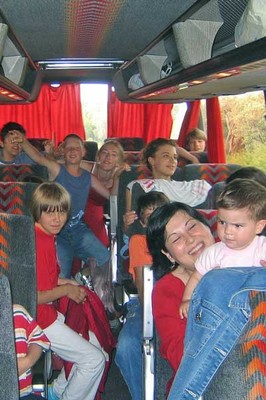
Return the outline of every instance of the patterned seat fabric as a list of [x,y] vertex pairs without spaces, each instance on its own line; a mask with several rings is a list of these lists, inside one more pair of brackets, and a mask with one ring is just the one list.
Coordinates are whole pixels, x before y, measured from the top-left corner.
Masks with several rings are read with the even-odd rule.
[[144,139],[139,137],[121,137],[117,138],[113,138],[119,141],[125,152],[126,151],[140,151],[144,148],[145,144]]
[[41,178],[45,180],[48,180],[48,175],[47,168],[43,166],[35,164],[29,165],[23,164],[17,165],[13,164],[11,165],[0,165],[0,181],[5,182],[15,182],[19,181],[21,182],[31,176],[36,176]]
[[142,151],[124,151],[124,160],[127,164],[132,165],[139,165],[141,163],[142,157]]
[[33,183],[11,182],[0,182],[0,212],[4,213],[3,212],[11,214],[30,215],[29,206],[30,199],[33,192],[37,186],[37,183]]
[[198,179],[204,179],[212,185],[218,182],[225,181],[230,174],[242,167],[236,164],[191,164],[184,166],[183,170],[184,180],[188,181]]
[[261,400],[266,398],[266,343],[265,339],[266,335],[266,292],[250,292],[251,317],[242,335],[233,349],[220,367],[204,394],[204,400],[211,400],[215,399],[224,400]]
[[9,279],[12,295],[13,303],[23,305],[34,318],[36,315],[37,302],[36,279],[36,260],[35,239],[33,218],[23,215],[16,215],[0,213],[0,272],[4,273]]
[[219,239],[217,235],[217,210],[215,209],[198,209],[198,210],[207,221],[210,227],[214,238],[216,242],[220,240]]

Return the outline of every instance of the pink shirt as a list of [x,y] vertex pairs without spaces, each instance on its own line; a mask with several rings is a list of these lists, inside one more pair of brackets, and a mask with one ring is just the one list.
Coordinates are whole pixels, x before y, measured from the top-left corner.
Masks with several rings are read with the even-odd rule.
[[260,260],[266,260],[266,236],[256,236],[252,243],[244,249],[238,250],[229,249],[223,242],[219,242],[204,250],[195,263],[195,267],[198,272],[202,275],[215,268],[242,267],[260,267],[261,265]]

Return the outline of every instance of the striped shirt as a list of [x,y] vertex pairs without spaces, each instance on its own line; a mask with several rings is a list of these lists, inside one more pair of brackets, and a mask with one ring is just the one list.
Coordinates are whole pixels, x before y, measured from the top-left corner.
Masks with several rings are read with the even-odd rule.
[[[49,341],[41,329],[28,313],[25,308],[20,305],[15,304],[17,305],[13,305],[13,315],[15,334],[15,342],[17,358],[25,357],[28,352],[28,347],[32,344],[36,344],[40,346],[44,349],[49,349],[50,345]],[[23,397],[31,393],[32,393],[32,378],[31,369],[29,369],[19,377],[19,381],[20,397]]]

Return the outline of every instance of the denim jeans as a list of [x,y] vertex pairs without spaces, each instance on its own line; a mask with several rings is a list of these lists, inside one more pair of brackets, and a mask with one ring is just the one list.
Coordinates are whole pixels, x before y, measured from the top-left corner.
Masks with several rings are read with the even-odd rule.
[[248,322],[251,312],[249,294],[250,290],[261,291],[266,291],[266,268],[239,268],[216,269],[209,272],[203,277],[193,293],[190,304],[185,340],[184,355],[172,385],[168,400],[188,400],[197,399],[202,395],[218,369],[227,357],[242,333]]
[[69,223],[65,226],[57,237],[57,252],[61,270],[60,277],[70,278],[72,266],[73,258],[77,257],[82,260],[86,261],[90,257],[96,258],[96,265],[100,266],[106,263],[109,259],[109,252],[105,246],[101,243],[82,220],[70,228]]
[[126,382],[133,400],[142,400],[142,368],[143,370],[142,361],[142,308],[139,302],[139,300],[134,298],[127,303],[127,308],[128,312],[126,317],[126,321],[119,334],[116,352],[115,361],[121,372]]

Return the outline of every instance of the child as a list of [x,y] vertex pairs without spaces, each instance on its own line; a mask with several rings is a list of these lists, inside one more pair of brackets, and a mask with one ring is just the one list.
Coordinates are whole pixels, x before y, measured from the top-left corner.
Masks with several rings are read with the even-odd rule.
[[15,344],[16,348],[19,382],[20,398],[27,399],[40,399],[40,397],[32,394],[32,379],[31,368],[37,361],[40,357],[43,349],[49,350],[50,345],[49,341],[41,329],[29,314],[25,308],[20,305],[16,304],[13,307],[13,317],[15,333]]
[[152,264],[152,258],[149,252],[147,247],[146,236],[146,230],[148,219],[149,217],[156,208],[164,204],[170,202],[167,196],[160,192],[153,191],[146,194],[141,195],[138,199],[137,204],[137,212],[138,220],[134,221],[135,228],[134,226],[135,233],[131,237],[129,243],[129,259],[130,263],[129,267],[129,271],[132,275],[135,281],[135,269],[142,266],[146,264]]
[[[266,259],[266,238],[263,236],[258,236],[264,228],[266,223],[266,188],[255,181],[247,179],[235,179],[224,188],[217,201],[218,214],[217,227],[217,233],[221,242],[217,243],[205,250],[197,260],[195,264],[196,271],[191,276],[188,282],[183,296],[183,300],[179,310],[181,318],[188,315],[189,302],[193,291],[203,275],[210,270],[214,268],[241,267],[260,267]],[[193,252],[193,243],[191,245],[192,250]]]
[[94,400],[105,366],[105,357],[101,351],[67,326],[64,322],[64,316],[57,311],[53,302],[65,296],[73,300],[77,303],[82,303],[86,295],[85,289],[81,287],[73,280],[59,278],[59,267],[57,261],[55,242],[55,238],[65,224],[70,212],[70,195],[60,184],[47,182],[39,185],[34,192],[31,201],[31,210],[35,223],[38,301],[37,320],[46,335],[51,343],[51,349],[63,359],[74,363],[67,380],[63,369],[48,391],[48,400]]
[[191,131],[188,134],[186,138],[186,144],[185,148],[189,151],[200,152],[204,152],[206,148],[207,137],[203,130],[196,128]]

